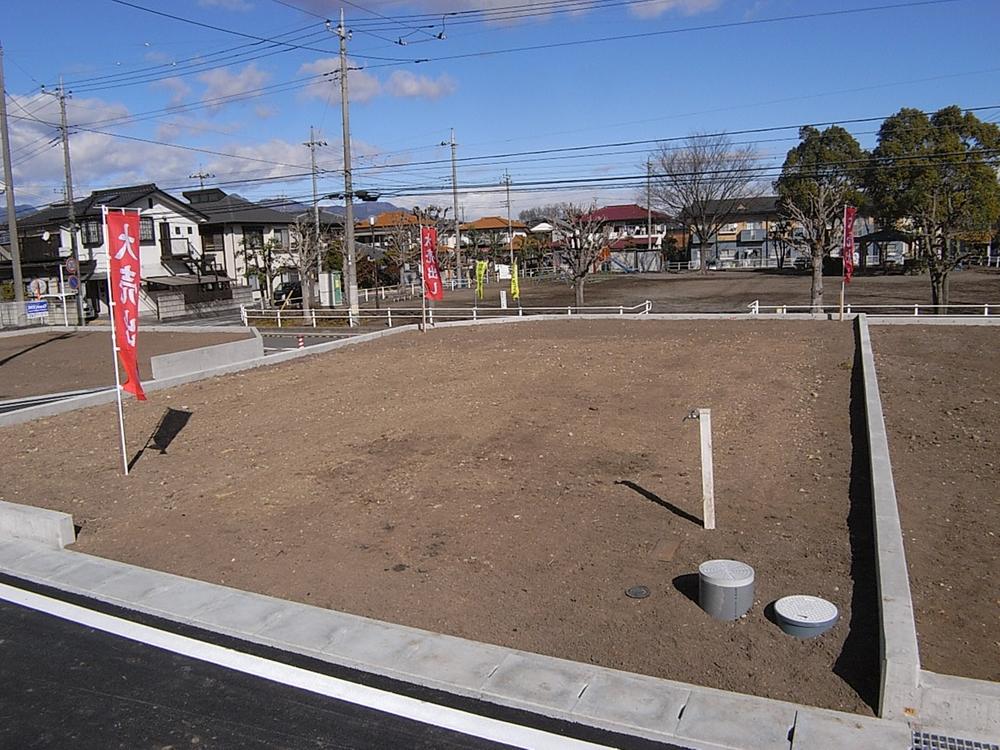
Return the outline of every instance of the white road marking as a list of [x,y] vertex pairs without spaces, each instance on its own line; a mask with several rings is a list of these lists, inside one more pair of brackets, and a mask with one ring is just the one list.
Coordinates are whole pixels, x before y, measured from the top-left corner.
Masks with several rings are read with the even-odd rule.
[[502,721],[355,683],[165,631],[0,583],[0,599],[147,645],[350,703],[488,740],[527,749],[545,748],[555,750],[606,747],[592,743]]

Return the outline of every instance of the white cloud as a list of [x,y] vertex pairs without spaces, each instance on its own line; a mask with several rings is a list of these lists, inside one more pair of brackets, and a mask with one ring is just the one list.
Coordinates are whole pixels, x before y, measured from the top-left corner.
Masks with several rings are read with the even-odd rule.
[[456,88],[454,80],[446,74],[434,79],[422,75],[418,76],[408,70],[397,70],[390,76],[385,85],[385,89],[393,96],[400,97],[415,97],[435,99],[452,94]]
[[179,77],[170,77],[152,83],[152,87],[164,89],[170,94],[169,105],[174,106],[182,103],[190,94],[193,89]]
[[203,7],[218,7],[226,10],[239,11],[247,11],[253,9],[253,4],[245,0],[198,0],[198,4]]
[[[366,102],[378,96],[382,91],[381,83],[377,77],[363,70],[348,70],[349,100],[353,102]],[[308,98],[315,98],[333,103],[340,101],[340,88],[339,79],[333,75],[327,75],[309,84],[304,90],[303,95]],[[311,63],[303,64],[299,69],[298,74],[318,76],[340,70],[339,58],[319,58]],[[356,64],[352,61],[348,60],[349,67]]]
[[686,15],[693,15],[713,10],[720,4],[721,0],[643,0],[639,2],[629,3],[630,13],[640,18],[654,18],[670,11],[676,11]]
[[[201,73],[197,78],[207,86],[202,97],[203,101],[208,101],[223,97],[237,96],[260,88],[270,80],[272,74],[258,69],[254,63],[250,63],[240,70],[233,72],[228,68],[222,68]],[[224,102],[214,106],[223,106]]]

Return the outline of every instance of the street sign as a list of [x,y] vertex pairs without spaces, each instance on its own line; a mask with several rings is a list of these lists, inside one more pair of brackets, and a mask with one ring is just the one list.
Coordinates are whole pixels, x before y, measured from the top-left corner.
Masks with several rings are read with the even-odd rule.
[[44,301],[32,301],[26,302],[26,317],[30,319],[45,318],[48,314],[48,302],[43,300]]
[[74,290],[78,289],[80,285],[79,278],[74,275],[70,275],[67,280],[69,287]]
[[74,257],[70,256],[65,261],[64,265],[66,272],[70,275],[75,275],[78,269],[77,261]]

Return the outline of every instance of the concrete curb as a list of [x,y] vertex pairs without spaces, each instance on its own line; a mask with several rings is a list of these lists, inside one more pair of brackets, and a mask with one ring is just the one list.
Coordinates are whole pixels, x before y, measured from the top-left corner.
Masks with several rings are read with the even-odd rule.
[[657,741],[672,742],[700,750],[810,750],[833,747],[908,750],[911,731],[905,724],[685,684],[476,642],[256,594],[64,550],[51,550],[32,543],[0,538],[0,569],[14,576],[138,611],[344,666],[540,714]]
[[901,316],[897,317],[887,316],[868,317],[868,326],[879,325],[920,325],[943,326],[1000,326],[1000,317],[972,316],[954,316],[948,317],[926,316]]
[[263,357],[264,351],[262,336],[256,328],[250,328],[253,337],[230,342],[154,356],[150,358],[153,380],[163,380]]
[[891,465],[887,431],[885,425],[868,324],[864,313],[857,317],[858,345],[861,349],[867,434],[869,443],[877,578],[880,600],[880,645],[881,677],[879,716],[902,721],[915,715],[920,704],[919,678],[920,668],[915,621]]
[[75,529],[71,514],[25,505],[0,501],[0,538],[5,536],[45,545],[53,548],[60,549],[76,541]]

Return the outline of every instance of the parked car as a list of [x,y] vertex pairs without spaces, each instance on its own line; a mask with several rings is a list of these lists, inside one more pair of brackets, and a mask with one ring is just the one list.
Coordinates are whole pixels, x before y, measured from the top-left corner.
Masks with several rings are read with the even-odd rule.
[[295,281],[281,283],[274,291],[272,301],[275,306],[301,305],[302,301],[302,291],[301,282]]

